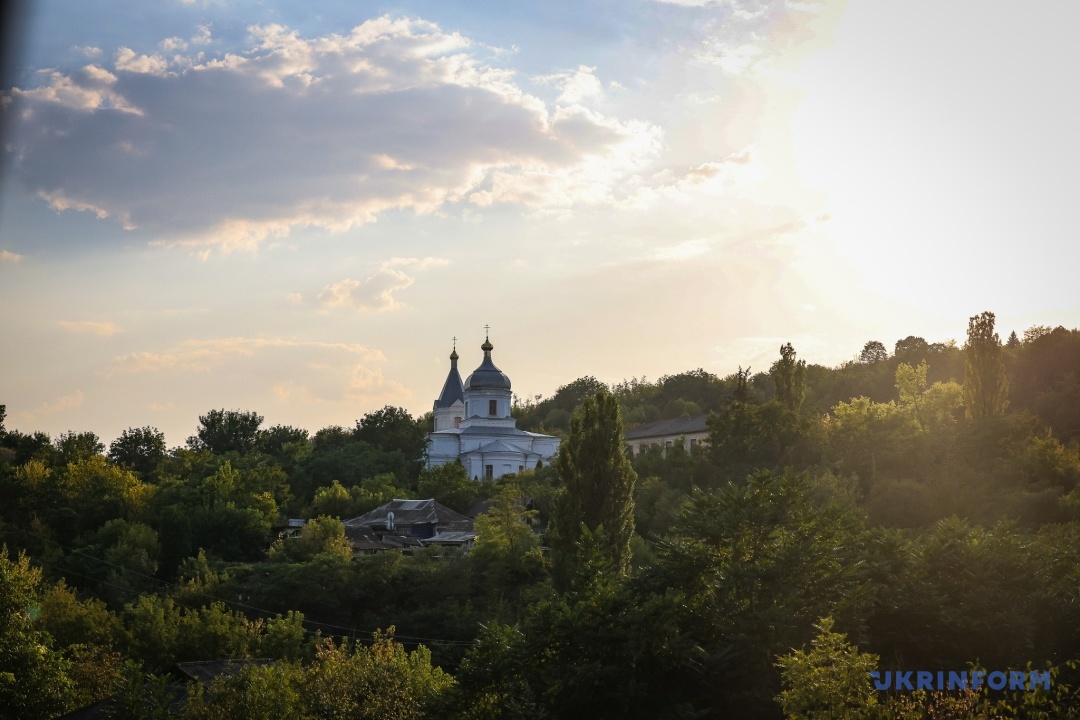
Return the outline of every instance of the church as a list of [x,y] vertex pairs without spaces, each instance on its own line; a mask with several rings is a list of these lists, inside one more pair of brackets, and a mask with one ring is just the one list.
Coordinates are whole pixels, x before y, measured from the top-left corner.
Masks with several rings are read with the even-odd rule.
[[428,467],[459,461],[471,478],[488,480],[537,467],[538,463],[549,464],[558,450],[560,439],[553,436],[527,432],[516,427],[516,421],[511,415],[512,394],[510,378],[493,364],[492,356],[493,346],[487,336],[481,348],[484,353],[483,361],[463,383],[457,367],[458,357],[455,346],[450,356],[451,367],[439,397],[434,402],[434,429],[428,436]]

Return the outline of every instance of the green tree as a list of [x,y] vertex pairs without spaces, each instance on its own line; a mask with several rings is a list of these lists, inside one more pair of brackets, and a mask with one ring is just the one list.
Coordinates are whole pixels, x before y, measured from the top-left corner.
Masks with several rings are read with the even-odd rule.
[[618,400],[605,389],[586,399],[572,416],[569,436],[561,443],[556,465],[564,488],[557,500],[551,543],[559,570],[559,582],[565,584],[574,573],[573,567],[577,543],[584,529],[601,536],[602,554],[618,572],[627,572],[630,561],[629,542],[634,530],[634,488],[638,478],[625,454]]
[[376,632],[370,648],[358,645],[351,650],[327,640],[318,651],[317,662],[308,669],[303,687],[304,701],[315,718],[346,718],[358,720],[416,720],[443,716],[433,711],[440,699],[454,684],[454,678],[431,664],[431,654],[424,645],[411,652],[393,640],[394,627],[390,627],[386,633]]
[[129,428],[123,431],[120,437],[110,444],[108,458],[114,463],[137,473],[143,478],[151,476],[166,457],[166,446],[164,434],[155,428],[148,426],[140,428]]
[[780,689],[773,661],[777,654],[804,641],[813,622],[824,615],[859,618],[870,600],[862,563],[865,534],[858,511],[833,504],[819,505],[814,498],[814,489],[805,476],[788,473],[759,472],[743,481],[729,483],[712,493],[695,491],[683,508],[679,521],[658,548],[658,563],[646,572],[655,588],[677,588],[687,596],[679,603],[682,627],[707,653],[701,676],[710,679],[699,688],[703,695],[725,704],[732,717],[762,717]]
[[52,647],[52,639],[48,634],[34,628],[33,619],[39,612],[41,571],[31,566],[28,557],[21,553],[15,561],[8,560],[7,546],[0,546],[0,720],[34,720],[54,717],[68,709],[74,686],[67,674],[68,664]]
[[482,481],[469,478],[463,466],[457,463],[447,463],[442,465],[426,468],[421,472],[418,487],[418,493],[425,498],[433,498],[438,502],[460,513],[465,513],[482,494]]
[[964,398],[966,413],[969,418],[979,419],[1003,414],[1008,402],[1008,383],[1002,358],[1000,338],[994,330],[995,315],[989,311],[969,319],[966,343],[964,347],[965,361]]
[[859,356],[859,362],[869,364],[879,362],[888,359],[888,352],[885,347],[880,341],[872,340],[865,344]]
[[427,450],[427,426],[423,425],[421,419],[414,419],[405,409],[386,406],[380,410],[366,414],[357,423],[353,434],[355,438],[389,453],[400,453],[404,466],[400,475],[411,483],[416,481]]
[[776,398],[792,412],[797,412],[802,404],[806,394],[805,383],[806,365],[805,361],[796,359],[797,352],[789,342],[780,347],[781,358],[772,365],[770,371],[776,386]]
[[57,464],[61,466],[66,464],[88,459],[101,455],[105,448],[96,434],[92,432],[77,433],[73,432],[62,433],[55,443],[57,458]]
[[264,418],[256,413],[222,409],[212,410],[198,418],[200,425],[195,436],[189,437],[187,443],[190,448],[196,450],[208,450],[215,454],[233,452],[241,454],[252,452],[256,447],[259,436],[259,428]]
[[845,635],[833,631],[833,618],[825,617],[816,627],[819,632],[812,642],[810,650],[795,650],[779,658],[776,665],[780,668],[784,688],[778,698],[786,717],[796,720],[868,720],[873,717],[877,702],[877,695],[869,680],[869,673],[876,669],[879,659],[876,655],[860,652],[858,648],[848,643]]

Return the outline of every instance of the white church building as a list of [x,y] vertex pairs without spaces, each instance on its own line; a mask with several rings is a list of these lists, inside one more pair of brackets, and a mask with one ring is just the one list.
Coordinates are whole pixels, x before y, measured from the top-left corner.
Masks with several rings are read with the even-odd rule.
[[487,337],[481,348],[484,353],[483,361],[463,383],[457,368],[458,355],[455,347],[450,356],[451,367],[439,397],[434,403],[434,431],[428,434],[428,467],[460,461],[470,478],[491,479],[537,467],[538,461],[548,465],[558,450],[560,438],[519,430],[511,413],[511,383],[507,375],[495,366],[491,357],[493,346]]

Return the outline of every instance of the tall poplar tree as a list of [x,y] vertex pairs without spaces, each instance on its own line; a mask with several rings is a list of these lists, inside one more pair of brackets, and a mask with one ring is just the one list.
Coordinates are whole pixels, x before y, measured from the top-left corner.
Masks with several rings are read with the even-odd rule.
[[970,318],[967,333],[967,341],[964,346],[965,360],[964,398],[966,417],[977,419],[1003,414],[1008,402],[1007,394],[1008,384],[1002,359],[1001,340],[994,330],[995,315],[988,311]]
[[776,398],[792,412],[798,412],[805,397],[805,382],[806,364],[804,360],[796,360],[797,353],[789,342],[780,347],[781,358],[771,366],[771,374],[776,386]]
[[557,468],[564,487],[557,500],[550,542],[555,553],[556,579],[566,587],[575,573],[582,546],[586,544],[599,551],[604,560],[619,572],[627,572],[630,560],[629,543],[634,530],[633,497],[637,476],[625,454],[618,400],[603,388],[584,400],[571,416],[569,436],[562,442],[557,459]]

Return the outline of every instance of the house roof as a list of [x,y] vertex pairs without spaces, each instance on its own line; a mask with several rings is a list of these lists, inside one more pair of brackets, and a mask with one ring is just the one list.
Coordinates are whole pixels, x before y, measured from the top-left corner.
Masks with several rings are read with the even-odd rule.
[[353,550],[358,552],[371,551],[394,550],[409,547],[421,547],[422,543],[418,538],[392,533],[377,534],[371,527],[345,527],[345,536]]
[[424,545],[462,545],[475,540],[477,537],[477,533],[470,531],[454,531],[450,532],[440,532],[434,536],[423,540]]
[[393,524],[396,528],[427,524],[442,526],[450,523],[471,522],[468,518],[438,503],[433,499],[416,500],[404,499],[395,499],[363,515],[343,522],[346,528],[370,527],[385,528],[389,512],[394,512]]
[[273,660],[266,658],[256,659],[227,659],[208,661],[178,662],[175,667],[179,674],[187,679],[196,681],[207,687],[217,678],[222,676],[227,677],[238,675],[245,668],[252,665],[265,666],[274,664]]
[[677,436],[692,433],[707,432],[707,415],[703,414],[688,418],[678,418],[655,421],[623,432],[624,439],[628,440],[653,437]]

